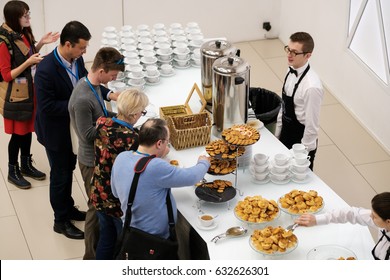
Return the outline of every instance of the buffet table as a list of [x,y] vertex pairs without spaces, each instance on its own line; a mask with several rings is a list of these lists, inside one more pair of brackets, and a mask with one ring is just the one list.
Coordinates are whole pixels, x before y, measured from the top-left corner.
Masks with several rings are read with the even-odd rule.
[[[298,245],[295,250],[285,255],[271,257],[260,254],[252,249],[249,244],[249,237],[254,227],[238,220],[234,214],[234,207],[239,200],[243,200],[247,196],[260,195],[269,200],[273,198],[276,202],[280,197],[294,189],[306,191],[315,190],[324,198],[325,205],[322,211],[326,211],[335,208],[348,207],[347,203],[311,171],[306,183],[297,183],[291,182],[284,184],[275,184],[271,182],[262,185],[253,183],[248,168],[239,168],[236,173],[223,176],[214,176],[207,174],[205,178],[209,181],[217,179],[229,180],[234,184],[237,177],[237,196],[229,202],[219,203],[210,203],[199,200],[195,193],[195,186],[190,186],[173,190],[178,209],[185,219],[200,237],[203,244],[207,249],[209,258],[215,260],[232,259],[282,259],[301,260],[307,258],[307,253],[315,247],[322,245],[338,245],[349,249],[355,253],[358,259],[372,260],[371,250],[375,244],[368,228],[359,225],[343,224],[335,224],[307,228],[299,226],[294,232],[298,239]],[[201,87],[200,68],[192,68],[186,69],[177,69],[173,77],[163,78],[159,84],[154,86],[147,86],[145,90],[157,114],[160,106],[166,106],[184,104],[190,90],[195,82]],[[260,132],[261,136],[259,141],[252,146],[252,155],[256,153],[263,153],[269,155],[271,159],[276,153],[291,153],[288,149],[275,138],[266,128],[262,128]],[[195,164],[199,155],[205,153],[204,146],[177,151],[173,147],[167,158],[179,160],[181,167],[191,166]],[[218,234],[222,233],[232,226],[242,226],[248,229],[248,233],[244,236],[222,240],[217,243],[210,242],[212,238]],[[216,219],[217,226],[210,230],[203,230],[198,227],[198,215],[203,212],[218,215]],[[293,217],[283,211],[279,217],[269,225],[286,227],[293,223]],[[200,102],[193,102],[192,107],[200,107]],[[146,119],[141,119],[141,123]],[[216,139],[212,135],[212,140]]]

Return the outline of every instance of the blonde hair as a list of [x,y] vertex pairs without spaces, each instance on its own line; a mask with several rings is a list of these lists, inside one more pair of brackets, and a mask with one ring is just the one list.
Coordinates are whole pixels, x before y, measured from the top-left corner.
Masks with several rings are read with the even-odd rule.
[[119,96],[117,100],[117,103],[118,115],[122,115],[128,117],[141,112],[144,110],[149,103],[149,99],[145,93],[137,89],[132,88],[134,89],[128,89],[119,94]]

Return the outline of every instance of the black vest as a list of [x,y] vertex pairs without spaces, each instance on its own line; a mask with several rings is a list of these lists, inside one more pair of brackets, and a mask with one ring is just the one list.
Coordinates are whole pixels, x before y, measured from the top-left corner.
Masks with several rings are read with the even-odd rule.
[[[20,121],[28,120],[32,118],[34,106],[33,97],[34,99],[33,79],[31,73],[31,67],[27,67],[18,77],[11,82],[7,83],[3,81],[3,78],[0,73],[0,80],[3,88],[6,88],[5,96],[1,95],[1,99],[4,99],[4,104],[2,110],[4,118]],[[6,29],[2,26],[0,26],[0,40],[6,44],[11,56],[11,70],[16,68],[23,63],[29,58],[30,54],[28,52],[25,56],[15,42],[16,41],[24,42],[20,35],[15,32]],[[26,84],[18,84],[16,80],[22,78],[26,79]],[[36,52],[33,42],[30,42],[32,53]],[[23,90],[25,94],[21,94]]]

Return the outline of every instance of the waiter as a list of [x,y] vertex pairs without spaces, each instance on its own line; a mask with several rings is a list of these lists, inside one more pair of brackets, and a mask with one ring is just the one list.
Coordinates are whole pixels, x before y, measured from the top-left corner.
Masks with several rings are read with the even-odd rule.
[[314,42],[310,34],[303,32],[298,32],[291,35],[289,43],[284,48],[287,54],[289,70],[284,80],[282,91],[283,104],[278,115],[275,135],[287,148],[291,149],[293,144],[298,143],[304,144],[309,153],[310,159],[310,169],[313,170],[313,164],[318,144],[319,118],[320,110],[323,97],[323,90],[321,82],[318,76],[309,65],[309,58],[311,57],[314,47]]

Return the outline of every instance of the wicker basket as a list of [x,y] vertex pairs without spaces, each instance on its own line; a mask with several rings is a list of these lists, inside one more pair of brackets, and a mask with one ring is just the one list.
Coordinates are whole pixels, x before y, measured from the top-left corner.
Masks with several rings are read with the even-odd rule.
[[197,114],[188,115],[179,117],[168,117],[166,118],[170,132],[170,138],[172,146],[177,150],[180,150],[192,147],[200,146],[208,144],[210,142],[211,128],[211,118],[208,112],[204,111],[204,112]]
[[178,117],[195,114],[191,108],[190,109],[189,102],[194,92],[195,91],[196,91],[202,104],[202,106],[199,112],[203,112],[207,104],[205,99],[204,98],[202,93],[196,83],[194,83],[194,84],[184,104],[185,105],[177,105],[162,107],[160,107],[160,118],[167,120],[168,115],[169,116],[174,117]]

